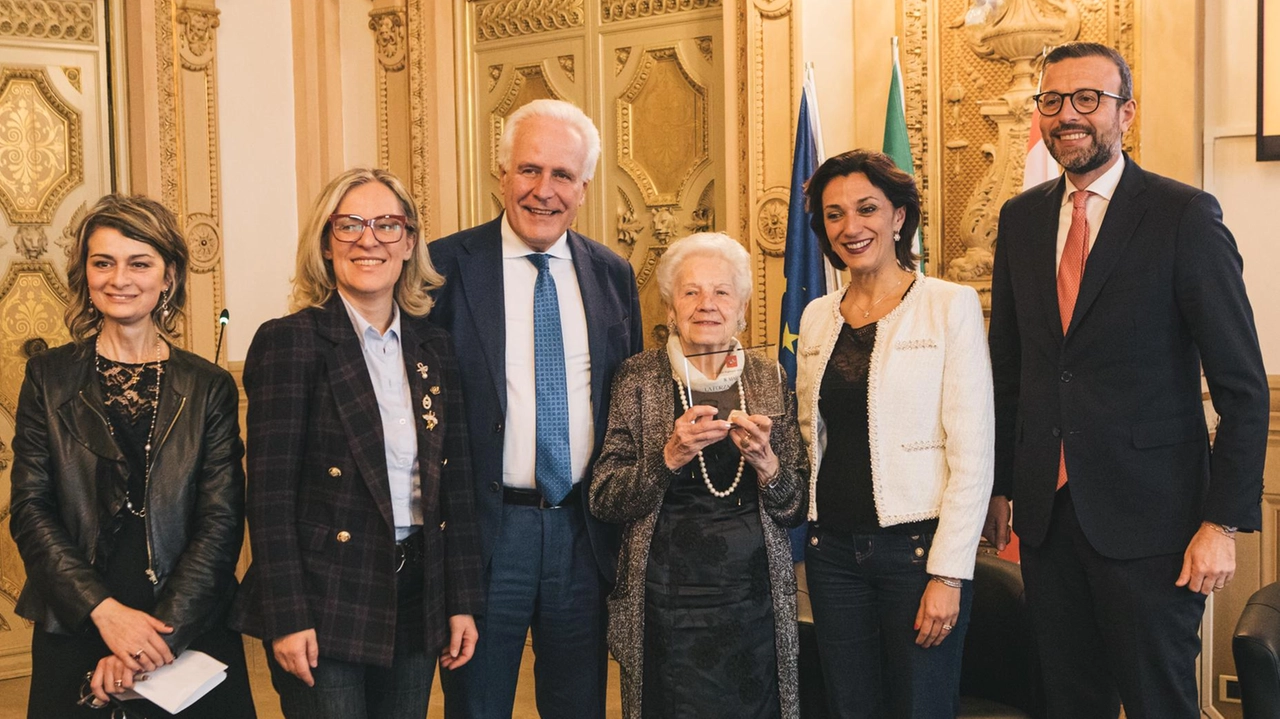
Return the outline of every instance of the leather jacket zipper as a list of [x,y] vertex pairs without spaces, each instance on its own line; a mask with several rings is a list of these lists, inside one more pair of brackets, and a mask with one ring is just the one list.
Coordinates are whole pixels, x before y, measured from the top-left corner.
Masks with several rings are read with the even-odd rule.
[[[159,584],[158,576],[155,571],[152,552],[151,531],[150,527],[152,512],[148,511],[144,520],[146,543],[148,555],[148,566],[146,573],[153,586]],[[173,418],[151,454],[151,465],[147,469],[148,478],[158,456],[160,450],[185,408],[186,397],[181,397],[179,406]],[[151,502],[149,480],[144,488],[146,505],[149,509]]]

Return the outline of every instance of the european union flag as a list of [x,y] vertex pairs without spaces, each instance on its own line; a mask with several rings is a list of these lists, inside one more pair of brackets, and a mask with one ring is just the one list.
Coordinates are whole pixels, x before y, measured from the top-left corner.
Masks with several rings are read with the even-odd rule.
[[804,185],[817,169],[817,151],[810,122],[807,93],[801,96],[794,154],[784,259],[785,290],[781,305],[778,359],[788,375],[789,389],[795,390],[798,331],[803,310],[810,302],[827,293],[823,258],[817,238],[810,225],[810,216],[805,207]]
[[[790,390],[795,392],[798,334],[803,311],[808,304],[826,293],[825,263],[818,240],[810,225],[810,214],[806,210],[804,186],[818,167],[818,151],[810,116],[809,97],[812,91],[812,76],[806,72],[806,90],[801,96],[793,162],[784,261],[785,290],[781,306],[778,360],[786,371]],[[803,560],[807,523],[790,531],[793,561]]]

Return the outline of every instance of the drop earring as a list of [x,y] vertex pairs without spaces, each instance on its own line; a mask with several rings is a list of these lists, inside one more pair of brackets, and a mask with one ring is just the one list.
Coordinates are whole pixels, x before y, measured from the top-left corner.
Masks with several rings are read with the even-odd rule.
[[166,319],[170,316],[172,310],[169,306],[170,292],[167,288],[161,292],[161,303],[160,308],[162,317]]
[[900,241],[901,237],[901,235],[900,231],[895,231],[894,235],[894,239],[895,243]]

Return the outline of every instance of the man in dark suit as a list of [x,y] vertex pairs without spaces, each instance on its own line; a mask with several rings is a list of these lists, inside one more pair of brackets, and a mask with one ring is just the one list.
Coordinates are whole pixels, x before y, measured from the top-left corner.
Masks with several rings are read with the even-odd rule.
[[[1230,581],[1235,569],[1235,532],[1258,529],[1268,414],[1267,384],[1237,248],[1212,195],[1141,169],[1121,151],[1121,137],[1135,117],[1131,75],[1123,57],[1103,44],[1075,43],[1056,48],[1046,57],[1038,102],[1042,137],[1066,174],[1009,200],[1001,212],[993,277],[990,341],[996,399],[996,478],[986,535],[1002,548],[1008,538],[1009,499],[1017,498],[1014,526],[1022,543],[1022,568],[1043,669],[1050,718],[1117,717],[1121,700],[1129,719],[1171,719],[1199,717],[1195,664],[1201,642],[1197,633],[1207,595]],[[1201,395],[1201,367],[1220,421],[1210,447]]]
[[452,332],[462,368],[488,592],[486,614],[478,620],[479,641],[473,661],[458,671],[442,672],[446,717],[476,719],[510,717],[526,635],[532,630],[538,712],[542,717],[604,718],[606,680],[605,599],[615,573],[617,529],[594,520],[587,510],[583,492],[606,427],[611,379],[620,362],[643,348],[638,295],[632,266],[608,249],[570,230],[596,166],[600,144],[597,130],[579,109],[562,101],[536,100],[508,117],[498,155],[505,212],[496,220],[431,243],[432,262],[447,278],[432,316]]

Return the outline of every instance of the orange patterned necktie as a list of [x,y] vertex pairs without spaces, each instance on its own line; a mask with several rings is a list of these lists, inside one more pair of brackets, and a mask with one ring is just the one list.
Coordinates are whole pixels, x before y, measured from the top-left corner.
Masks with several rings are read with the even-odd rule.
[[[1073,204],[1071,222],[1059,264],[1057,276],[1057,291],[1062,328],[1065,335],[1070,324],[1076,303],[1088,253],[1088,242],[1089,228],[1086,208],[1088,199],[1092,193],[1084,190],[1078,190],[1072,193],[1071,198]],[[1067,482],[1067,472],[1065,462],[1065,450],[1060,447],[1060,461],[1056,488],[1061,489]]]

